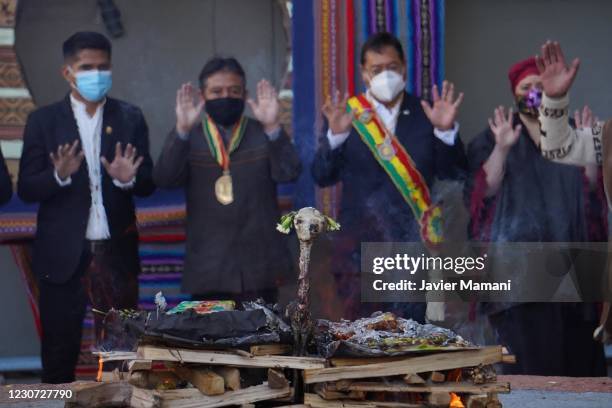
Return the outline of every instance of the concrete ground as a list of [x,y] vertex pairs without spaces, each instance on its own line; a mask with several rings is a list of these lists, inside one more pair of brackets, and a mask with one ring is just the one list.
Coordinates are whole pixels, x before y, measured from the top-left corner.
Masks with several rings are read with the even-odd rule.
[[539,408],[606,408],[612,407],[612,378],[607,377],[597,378],[540,377],[536,376],[498,376],[498,381],[511,382],[511,394],[500,394],[499,398],[504,407]]

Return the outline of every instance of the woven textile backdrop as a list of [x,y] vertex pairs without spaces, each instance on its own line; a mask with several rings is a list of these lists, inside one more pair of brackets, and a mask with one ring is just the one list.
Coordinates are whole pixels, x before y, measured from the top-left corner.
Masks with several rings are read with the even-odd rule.
[[[444,77],[444,0],[321,0],[309,1],[295,0],[293,4],[293,74],[294,112],[293,116],[294,138],[299,148],[304,163],[311,163],[322,131],[323,121],[320,108],[327,97],[334,94],[336,90],[353,94],[364,91],[360,78],[360,47],[371,34],[383,31],[391,32],[401,40],[406,54],[408,71],[407,91],[425,98],[429,97],[431,86],[435,83],[441,84]],[[298,184],[300,194],[296,196],[296,206],[315,204],[328,214],[336,216],[341,192],[339,185],[324,189],[315,188],[309,171],[305,171]]]

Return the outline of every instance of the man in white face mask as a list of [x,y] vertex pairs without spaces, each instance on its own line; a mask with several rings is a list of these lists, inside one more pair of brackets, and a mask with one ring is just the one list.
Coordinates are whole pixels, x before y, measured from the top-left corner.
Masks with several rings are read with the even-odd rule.
[[[327,121],[328,129],[321,141],[312,166],[313,177],[319,186],[330,186],[342,181],[342,199],[340,215],[342,230],[336,237],[343,242],[336,246],[340,258],[334,263],[342,298],[347,299],[345,319],[365,315],[368,311],[359,303],[359,254],[360,242],[406,242],[423,241],[427,246],[438,244],[442,238],[436,221],[441,215],[434,199],[430,199],[429,189],[435,179],[459,179],[463,177],[466,161],[462,143],[458,136],[457,113],[463,97],[462,93],[455,99],[454,85],[445,81],[440,93],[435,85],[432,90],[433,105],[405,91],[407,69],[403,49],[398,39],[388,33],[378,33],[368,39],[361,50],[361,75],[367,89],[364,94],[351,97],[336,92],[335,99],[326,101],[322,109]],[[406,305],[398,312],[423,322],[425,308],[423,304]],[[426,200],[415,200],[415,196],[426,197]]]

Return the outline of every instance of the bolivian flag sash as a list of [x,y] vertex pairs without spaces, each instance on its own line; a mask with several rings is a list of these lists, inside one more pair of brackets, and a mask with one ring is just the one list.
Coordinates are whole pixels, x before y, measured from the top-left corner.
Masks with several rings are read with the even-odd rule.
[[436,245],[442,243],[442,223],[440,207],[432,204],[428,187],[412,159],[395,136],[390,137],[393,150],[390,157],[381,157],[380,148],[385,141],[385,130],[375,114],[373,109],[364,94],[349,98],[347,110],[354,112],[353,125],[378,162],[388,175],[404,199],[410,207],[420,226],[421,239],[427,244]]
[[234,125],[228,147],[226,149],[224,141],[214,121],[207,115],[203,119],[203,126],[205,137],[209,146],[211,153],[222,169],[226,171],[229,169],[230,159],[230,154],[239,146],[245,131],[247,121],[245,116],[242,116],[240,120]]

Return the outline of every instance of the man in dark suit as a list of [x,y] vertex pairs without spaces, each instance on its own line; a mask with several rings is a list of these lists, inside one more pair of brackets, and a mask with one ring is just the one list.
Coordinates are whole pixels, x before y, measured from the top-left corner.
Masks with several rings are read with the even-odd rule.
[[13,189],[11,177],[5,162],[1,149],[0,150],[0,205],[3,205],[7,203],[11,200],[12,196]]
[[[268,302],[277,300],[279,282],[288,276],[292,266],[284,237],[274,229],[281,214],[277,203],[277,183],[291,181],[297,178],[301,170],[300,160],[292,142],[279,124],[279,104],[275,90],[265,79],[258,83],[256,100],[247,99],[245,72],[234,58],[213,58],[206,63],[199,76],[200,88],[197,97],[191,84],[185,84],[177,91],[176,112],[176,126],[170,133],[154,169],[154,179],[159,187],[183,187],[187,196],[187,248],[182,287],[184,291],[202,299],[228,299],[241,300],[262,297]],[[255,119],[244,116],[245,101],[251,106]]]
[[[26,124],[18,185],[18,195],[23,201],[39,203],[36,234],[33,253],[33,269],[40,280],[40,313],[42,328],[42,382],[56,383],[73,381],[80,346],[82,322],[87,301],[95,308],[104,312],[111,308],[133,308],[137,306],[138,290],[137,276],[139,272],[138,241],[133,195],[146,196],[154,192],[147,126],[140,108],[106,96],[111,86],[111,43],[102,34],[91,32],[78,32],[66,40],[63,46],[64,63],[63,75],[72,90],[63,100],[37,110],[30,115]],[[96,338],[99,346],[102,340],[102,316],[96,313]]]
[[[377,33],[364,43],[361,53],[361,74],[368,91],[364,94],[350,98],[336,93],[335,101],[327,100],[322,109],[328,124],[328,130],[322,138],[312,166],[313,177],[319,186],[330,186],[342,181],[342,199],[339,219],[342,229],[336,236],[337,259],[334,266],[338,289],[346,305],[345,318],[361,317],[370,309],[359,303],[360,242],[405,242],[429,240],[431,235],[422,233],[426,217],[416,217],[412,206],[420,206],[411,202],[411,195],[401,188],[409,184],[407,180],[391,179],[388,167],[400,153],[405,151],[413,163],[406,161],[405,165],[414,167],[414,173],[420,173],[423,186],[421,193],[427,194],[436,177],[442,179],[458,179],[467,165],[455,118],[463,96],[454,99],[454,86],[445,81],[441,94],[433,87],[433,105],[405,92],[406,64],[401,43],[389,33]],[[405,305],[407,317],[424,320],[425,305]],[[433,202],[428,208],[420,208],[423,214],[428,214],[435,206]],[[375,123],[377,135],[367,134]]]

